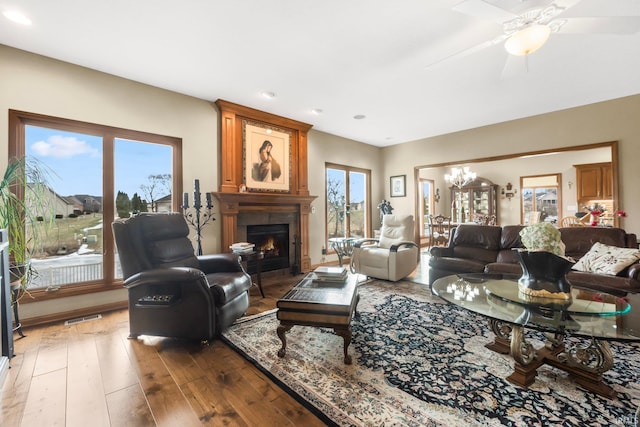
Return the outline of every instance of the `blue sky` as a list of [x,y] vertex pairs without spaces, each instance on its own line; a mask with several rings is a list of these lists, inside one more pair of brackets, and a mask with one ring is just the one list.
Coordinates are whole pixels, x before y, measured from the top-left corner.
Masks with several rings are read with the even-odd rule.
[[[102,196],[103,145],[102,137],[30,126],[26,126],[27,156],[35,157],[46,164],[55,172],[50,184],[57,193],[63,196],[82,194]],[[124,191],[131,197],[136,192],[143,197],[140,185],[147,184],[149,175],[172,174],[171,148],[163,145],[117,139],[115,146],[115,163],[116,191]]]
[[[350,193],[351,203],[358,203],[364,201],[365,179],[365,174],[358,172],[350,172]],[[328,179],[344,183],[345,177],[345,171],[336,169],[327,169],[327,175]],[[344,185],[342,189],[344,192]]]

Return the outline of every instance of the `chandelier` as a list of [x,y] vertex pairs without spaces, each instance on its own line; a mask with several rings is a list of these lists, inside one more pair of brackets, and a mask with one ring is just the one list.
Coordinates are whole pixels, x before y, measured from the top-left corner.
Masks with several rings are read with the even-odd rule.
[[467,184],[476,179],[476,173],[470,171],[470,167],[464,167],[463,169],[459,168],[452,168],[451,174],[445,174],[445,180],[457,187],[460,188]]

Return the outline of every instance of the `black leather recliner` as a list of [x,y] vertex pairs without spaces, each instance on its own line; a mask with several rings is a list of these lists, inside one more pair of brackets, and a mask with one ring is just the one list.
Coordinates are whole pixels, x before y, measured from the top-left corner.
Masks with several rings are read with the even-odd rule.
[[125,286],[128,290],[129,304],[130,338],[135,338],[139,335],[153,335],[191,340],[208,341],[214,338],[245,313],[249,305],[248,291],[251,286],[251,279],[242,266],[238,255],[230,253],[196,256],[189,235],[188,225],[180,213],[142,213],[131,218],[114,222],[112,226],[120,260]]

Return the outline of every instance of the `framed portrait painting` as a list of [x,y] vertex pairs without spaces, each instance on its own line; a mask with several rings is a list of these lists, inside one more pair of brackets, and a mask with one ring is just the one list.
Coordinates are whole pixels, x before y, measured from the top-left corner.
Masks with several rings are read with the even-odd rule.
[[288,132],[259,123],[243,120],[242,124],[243,142],[243,160],[244,180],[247,191],[257,191],[290,192],[290,151],[291,137]]
[[390,176],[390,197],[406,197],[406,175],[400,175],[396,176]]

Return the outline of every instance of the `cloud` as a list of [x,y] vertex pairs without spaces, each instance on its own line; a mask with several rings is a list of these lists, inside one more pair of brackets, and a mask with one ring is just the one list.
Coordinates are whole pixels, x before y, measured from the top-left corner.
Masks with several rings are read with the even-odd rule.
[[59,135],[53,135],[46,140],[48,141],[36,141],[30,148],[38,155],[43,157],[68,158],[79,155],[88,154],[91,156],[99,156],[100,152],[85,141],[80,140],[75,137],[66,137]]

